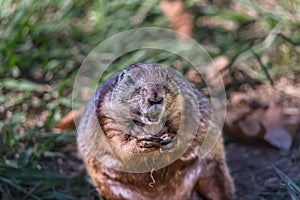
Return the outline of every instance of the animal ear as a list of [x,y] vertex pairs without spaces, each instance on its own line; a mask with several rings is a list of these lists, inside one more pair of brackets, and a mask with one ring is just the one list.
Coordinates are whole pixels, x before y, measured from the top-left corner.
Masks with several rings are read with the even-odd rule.
[[127,85],[128,84],[134,84],[135,83],[134,79],[129,73],[125,72],[121,72],[119,76],[118,81],[125,81]]
[[126,79],[127,84],[134,84],[135,82],[133,77],[129,74],[127,74]]

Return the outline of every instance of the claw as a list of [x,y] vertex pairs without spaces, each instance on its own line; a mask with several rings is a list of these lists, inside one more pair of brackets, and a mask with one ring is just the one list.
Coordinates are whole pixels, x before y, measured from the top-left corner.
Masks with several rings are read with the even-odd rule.
[[158,142],[159,140],[159,138],[157,136],[148,134],[146,135],[138,135],[137,138],[138,141],[147,141]]
[[163,145],[167,144],[171,142],[171,137],[167,134],[165,134],[161,136],[159,140],[159,143]]

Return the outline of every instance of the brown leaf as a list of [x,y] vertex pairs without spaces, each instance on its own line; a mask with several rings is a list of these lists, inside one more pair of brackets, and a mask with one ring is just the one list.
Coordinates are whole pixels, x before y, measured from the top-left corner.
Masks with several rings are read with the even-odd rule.
[[[219,56],[214,59],[212,63],[205,67],[208,69],[213,68],[216,70],[208,70],[206,76],[205,74],[206,80],[210,85],[215,84],[219,84],[214,80],[216,80],[216,76],[220,75],[223,80],[224,84],[225,84],[229,83],[231,79],[229,75],[228,71],[221,72],[228,64],[229,63],[229,59],[227,57],[223,56]],[[203,81],[201,76],[197,70],[195,69],[190,69],[187,74],[187,75],[189,79],[190,80],[194,82],[199,83]],[[221,74],[216,74],[219,73]]]
[[259,134],[259,133],[261,129],[261,125],[258,121],[252,120],[240,120],[242,121],[238,121],[240,122],[238,123],[241,129],[245,134],[246,135],[252,137],[253,137]]
[[[229,84],[227,83],[231,82],[231,77],[228,72],[228,70],[222,71],[229,63],[229,59],[227,57],[223,56],[218,56],[220,57],[216,57],[211,64],[207,66],[208,70],[206,76],[207,79],[211,86],[212,85],[216,85],[220,84],[215,80],[219,80],[215,78],[218,76],[220,76],[221,77],[224,85]],[[214,70],[210,70],[211,68],[216,69]]]
[[283,124],[282,105],[278,103],[273,103],[266,111],[262,117],[262,123],[266,129],[271,129],[275,127],[281,127]]
[[59,130],[68,130],[75,129],[76,125],[75,127],[75,123],[74,121],[79,119],[81,117],[83,110],[81,109],[77,110],[73,110],[66,114],[56,126],[55,128]]
[[195,69],[191,69],[187,72],[187,76],[189,80],[195,82],[195,83],[199,83],[203,81],[201,76],[199,72]]
[[249,102],[251,97],[248,94],[240,92],[233,92],[231,93],[230,104],[235,105],[237,105],[243,103],[245,104]]
[[[188,36],[192,36],[193,30],[194,18],[189,12],[185,11],[183,2],[181,0],[171,1],[166,0],[162,0],[160,3],[160,7],[165,16],[167,17],[170,22],[171,26],[175,29],[174,30],[179,32]],[[182,38],[181,34],[177,36],[182,39]]]
[[181,15],[184,11],[184,5],[182,1],[180,0],[174,1],[162,0],[160,3],[160,7],[165,15],[169,20],[171,20]]
[[246,92],[239,92],[231,93],[229,102],[227,106],[227,113],[225,122],[224,131],[232,131],[234,133],[229,132],[229,135],[232,135],[236,138],[241,139],[245,139],[248,141],[255,139],[263,140],[278,148],[285,149],[290,149],[300,124],[300,97],[299,92],[300,84],[297,84],[284,78],[281,78],[275,82],[274,87],[267,84],[258,86],[256,89],[249,87],[244,88]]
[[220,27],[224,29],[226,29],[232,31],[236,31],[238,27],[238,24],[235,22],[231,20],[224,19],[220,17],[214,16],[203,16],[197,20],[197,24],[198,24],[203,27],[203,26],[213,28]]
[[[265,131],[262,125],[258,123],[253,125],[254,126],[254,130],[250,130],[252,129],[250,127],[249,130],[245,130],[247,125],[247,123],[229,124],[226,122],[223,129],[224,133],[236,139],[241,141],[248,142],[262,140],[263,136],[263,135]],[[244,132],[246,131],[247,133]],[[242,127],[244,128],[241,128]]]
[[291,148],[293,136],[293,134],[288,132],[285,128],[290,128],[285,126],[288,124],[288,119],[284,114],[282,105],[279,103],[273,103],[267,110],[262,117],[262,123],[266,129],[266,132],[264,136],[264,140],[268,142],[272,145],[278,148],[287,150]]

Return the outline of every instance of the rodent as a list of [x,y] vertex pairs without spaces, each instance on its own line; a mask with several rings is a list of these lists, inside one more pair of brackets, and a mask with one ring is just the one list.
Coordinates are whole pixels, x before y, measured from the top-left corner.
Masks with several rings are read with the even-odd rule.
[[[106,199],[139,199],[143,200],[154,199],[195,199],[228,200],[234,199],[234,185],[227,166],[222,138],[219,137],[210,152],[204,157],[199,156],[199,152],[210,123],[210,105],[208,100],[196,87],[186,80],[177,76],[158,64],[148,63],[137,63],[128,67],[111,77],[99,87],[93,97],[87,105],[79,124],[77,141],[79,151],[84,161],[88,173],[99,194]],[[193,139],[185,141],[185,130],[189,133],[189,129],[197,131]],[[139,173],[130,172],[130,168],[146,170]],[[165,160],[170,162],[163,163],[162,167],[153,168],[156,163],[160,164]],[[176,154],[176,147],[185,146],[177,151],[184,151]],[[193,127],[193,121],[197,123],[197,127]],[[151,155],[145,159],[143,155]],[[146,171],[147,165],[151,165]],[[180,125],[185,126],[182,130]]]

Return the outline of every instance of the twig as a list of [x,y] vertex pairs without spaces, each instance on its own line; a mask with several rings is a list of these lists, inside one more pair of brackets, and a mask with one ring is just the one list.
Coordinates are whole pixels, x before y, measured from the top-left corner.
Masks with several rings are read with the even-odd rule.
[[247,47],[243,49],[234,56],[230,61],[227,66],[220,70],[220,73],[224,71],[229,69],[235,62],[240,55],[247,51],[251,48],[252,48],[252,47],[257,39],[260,39],[258,38],[253,38],[250,40],[249,38],[250,42],[248,46],[247,44]]
[[153,188],[155,183],[156,183],[155,178],[154,180],[153,173],[154,169],[153,167],[150,173],[150,176],[152,180],[153,181],[149,183],[149,187]]
[[296,42],[289,38],[283,34],[282,33],[278,33],[277,36],[279,36],[286,41],[295,46],[299,46],[300,45],[300,41],[298,41]]
[[272,85],[274,85],[274,82],[271,77],[266,67],[263,63],[259,55],[252,49],[251,50],[252,54],[253,54],[259,63],[267,77],[271,84]]

